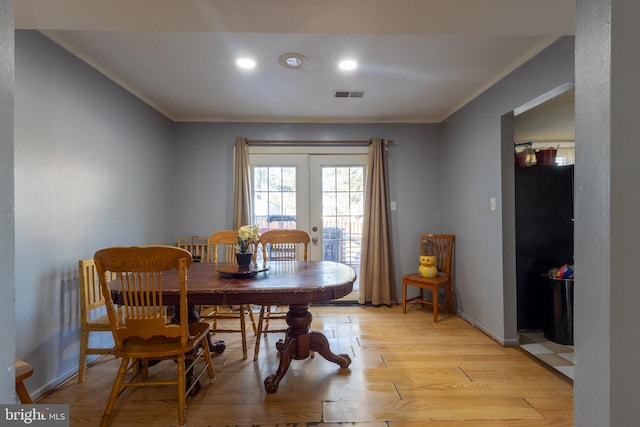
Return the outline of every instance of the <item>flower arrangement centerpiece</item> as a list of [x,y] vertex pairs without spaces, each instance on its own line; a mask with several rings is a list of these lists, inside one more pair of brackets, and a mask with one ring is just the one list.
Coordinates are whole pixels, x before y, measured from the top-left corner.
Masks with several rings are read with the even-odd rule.
[[252,253],[252,248],[259,240],[258,225],[246,225],[240,227],[238,231],[238,243],[236,247],[236,257],[239,267],[245,268],[250,266],[253,254]]

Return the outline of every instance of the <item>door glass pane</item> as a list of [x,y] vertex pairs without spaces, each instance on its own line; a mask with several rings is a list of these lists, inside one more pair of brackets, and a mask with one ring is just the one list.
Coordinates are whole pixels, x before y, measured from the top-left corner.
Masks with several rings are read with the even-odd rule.
[[[364,166],[322,166],[322,189],[323,247],[323,259],[347,264],[359,272],[363,220],[364,182]],[[357,290],[357,281],[353,287]]]
[[253,168],[254,184],[254,213],[255,223],[258,224],[260,233],[270,229],[296,229],[296,167],[282,166],[258,166]]

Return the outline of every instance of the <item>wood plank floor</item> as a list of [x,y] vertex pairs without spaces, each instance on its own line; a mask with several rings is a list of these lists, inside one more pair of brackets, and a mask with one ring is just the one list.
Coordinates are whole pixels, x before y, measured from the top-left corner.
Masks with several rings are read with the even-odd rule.
[[[278,359],[274,349],[277,335],[273,334],[262,340],[260,359],[254,363],[251,356],[243,361],[238,334],[221,334],[217,336],[227,342],[227,351],[214,358],[217,382],[205,385],[196,396],[188,400],[187,419],[190,427],[221,426],[350,426],[367,427],[469,426],[480,427],[513,426],[573,426],[573,385],[560,375],[543,366],[517,347],[503,347],[457,316],[445,316],[435,325],[431,312],[412,305],[408,314],[403,315],[400,307],[330,307],[311,307],[314,318],[312,326],[327,335],[334,353],[348,353],[352,359],[351,367],[343,370],[319,356],[305,360],[293,361],[276,394],[266,394],[262,381],[277,369]],[[75,377],[37,403],[70,403],[71,426],[98,426],[117,367],[116,359],[107,357],[99,360],[88,369],[86,383],[77,384]],[[150,387],[124,391],[116,405],[113,426],[131,427],[150,426],[175,426],[177,422],[177,398],[173,387]],[[175,372],[174,362],[164,361],[150,369],[150,374],[159,377]],[[254,338],[249,332],[251,355]]]

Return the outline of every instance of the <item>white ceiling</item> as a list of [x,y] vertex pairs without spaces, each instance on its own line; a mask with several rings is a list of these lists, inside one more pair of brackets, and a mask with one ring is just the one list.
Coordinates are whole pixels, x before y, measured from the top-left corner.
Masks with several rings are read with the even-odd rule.
[[[559,37],[574,34],[575,0],[187,0],[135,0],[123,1],[85,0],[27,0],[15,2],[15,29],[37,29],[96,68],[166,116],[175,121],[309,122],[440,122]],[[279,54],[295,51],[309,58],[300,70],[287,69],[278,64]],[[237,55],[253,56],[259,65],[250,72],[237,70],[234,62]],[[346,56],[354,57],[360,65],[356,72],[346,73],[337,71],[336,62]],[[347,90],[364,91],[364,98],[334,98],[334,92]]]

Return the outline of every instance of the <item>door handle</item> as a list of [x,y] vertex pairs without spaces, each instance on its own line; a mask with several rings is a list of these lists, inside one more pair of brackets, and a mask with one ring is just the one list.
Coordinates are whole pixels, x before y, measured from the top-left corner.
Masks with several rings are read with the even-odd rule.
[[316,237],[314,237],[311,239],[314,244],[316,244],[318,242],[318,238]]

